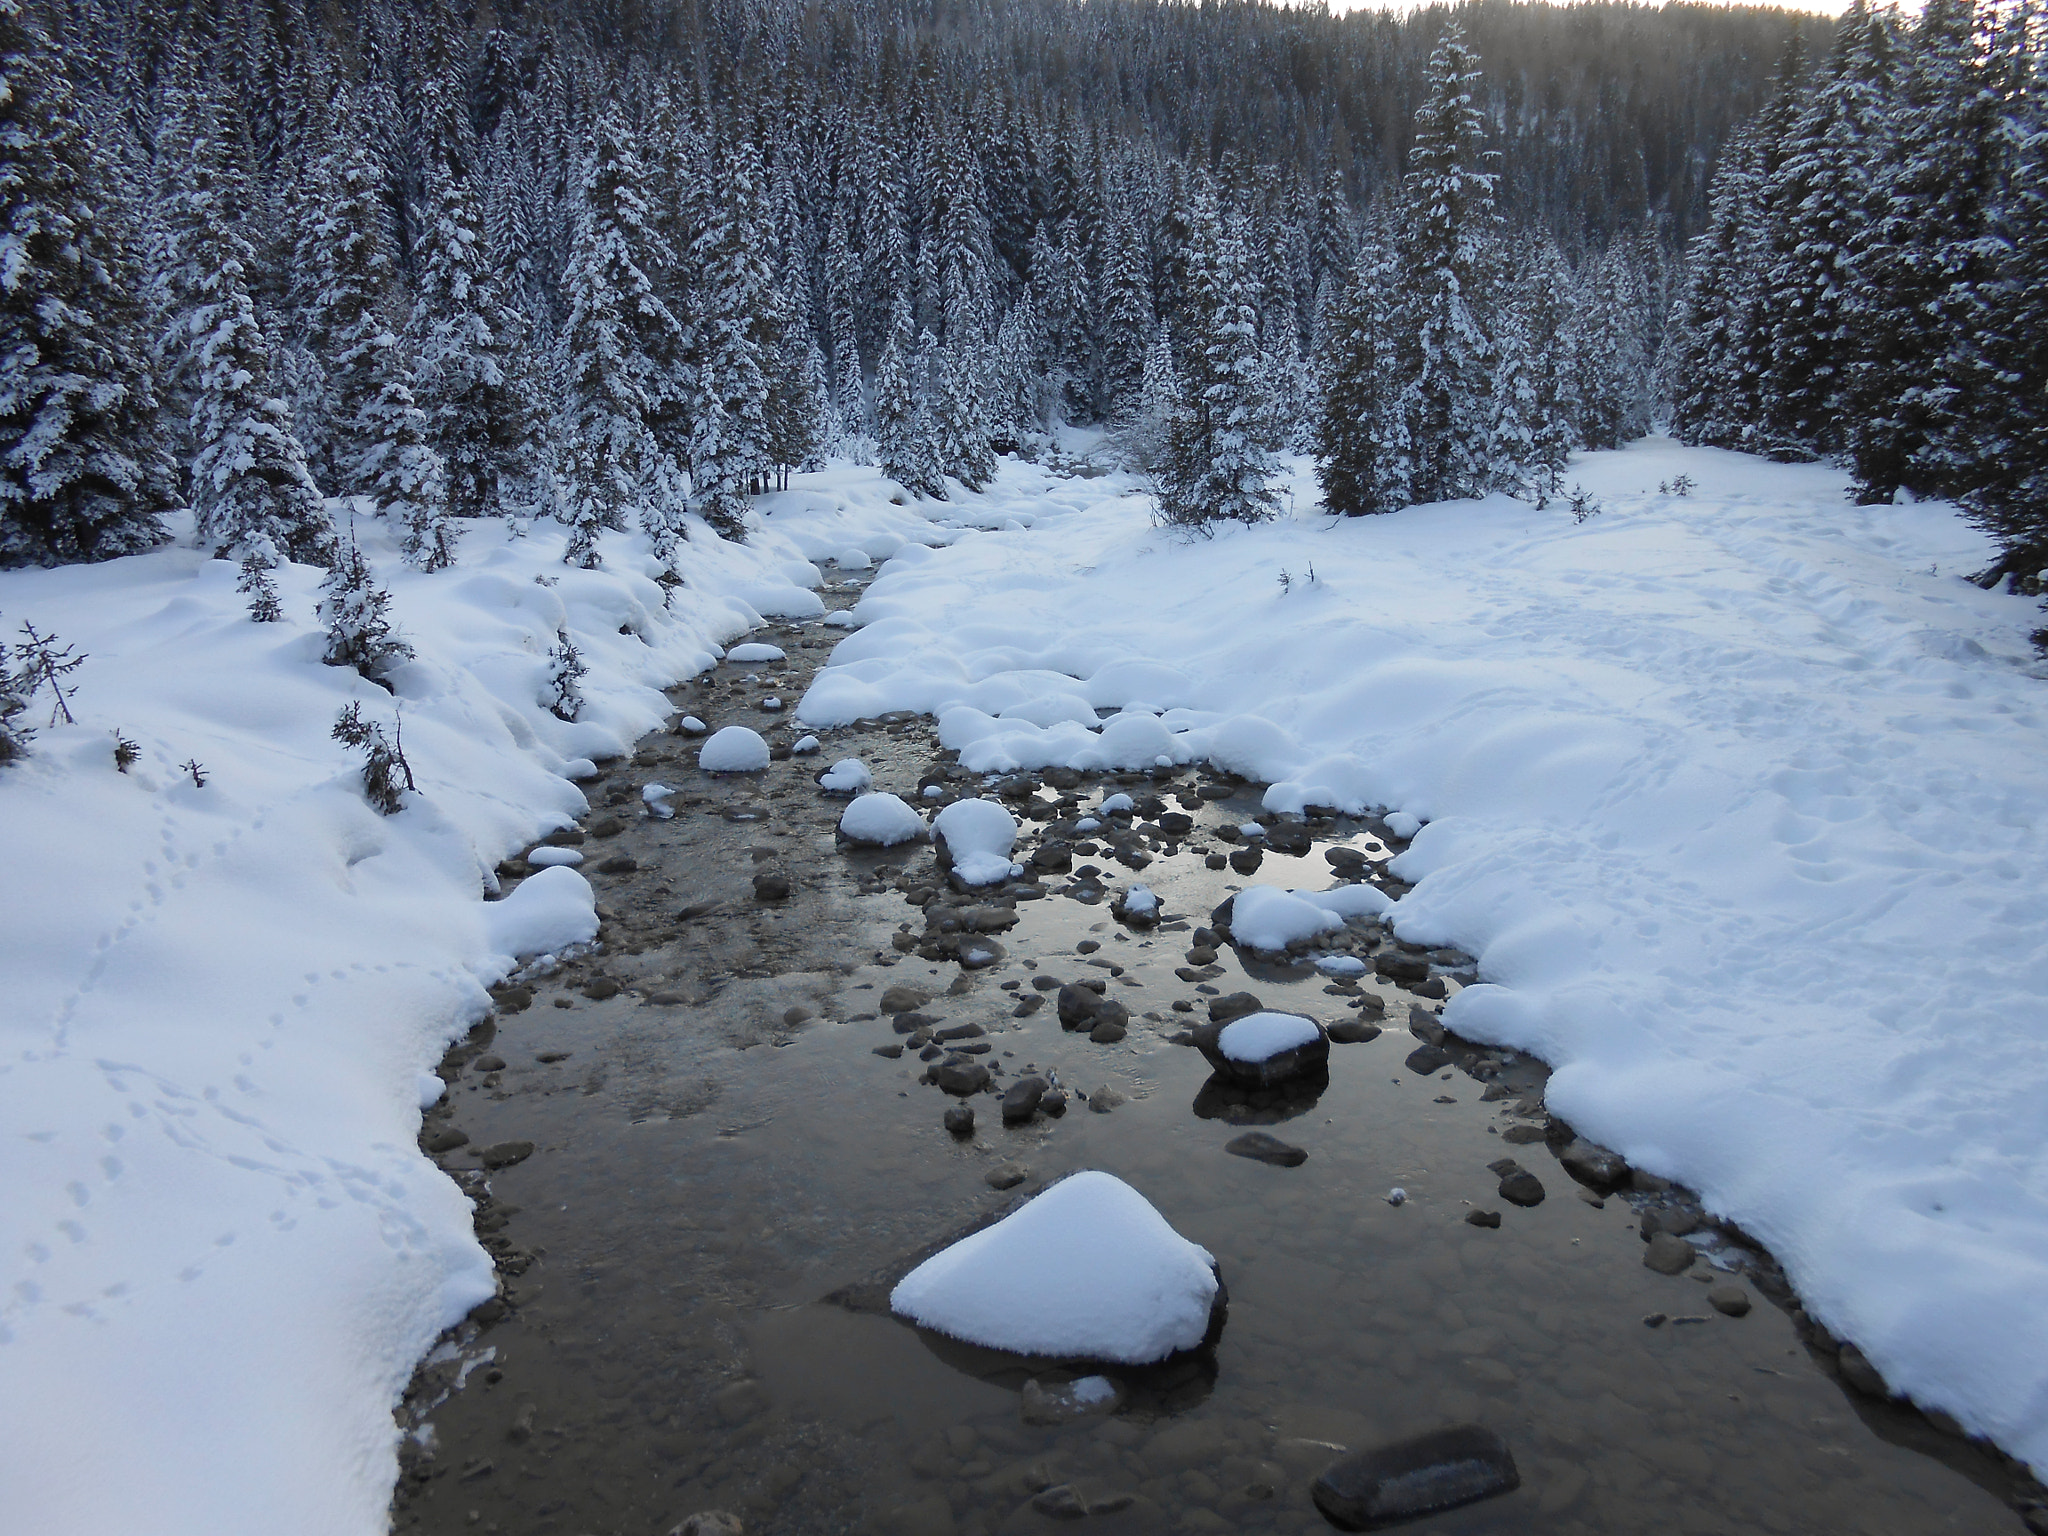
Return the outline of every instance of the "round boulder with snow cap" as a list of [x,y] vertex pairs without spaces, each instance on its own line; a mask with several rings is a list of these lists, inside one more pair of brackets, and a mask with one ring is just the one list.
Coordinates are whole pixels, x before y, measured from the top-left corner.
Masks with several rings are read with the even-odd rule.
[[1316,1020],[1303,1015],[1273,1011],[1259,1011],[1222,1023],[1210,1023],[1193,1031],[1193,1042],[1218,1073],[1231,1080],[1252,1087],[1271,1087],[1327,1067],[1330,1046],[1328,1034]]
[[960,800],[940,810],[932,825],[934,838],[940,847],[942,863],[949,863],[953,878],[964,887],[977,887],[999,884],[1014,873],[1010,855],[1020,829],[1014,816],[995,800],[978,798]]
[[840,821],[839,834],[851,842],[887,847],[917,840],[925,834],[925,824],[915,809],[896,795],[878,792],[859,795],[849,804]]
[[770,763],[769,747],[761,735],[747,727],[727,726],[710,736],[700,751],[699,766],[704,772],[721,773],[766,771]]
[[1213,1341],[1220,1329],[1226,1298],[1211,1254],[1180,1236],[1141,1194],[1111,1174],[1087,1170],[1062,1179],[1005,1218],[952,1244],[913,1269],[893,1289],[889,1302],[895,1315],[956,1340],[1019,1355],[1135,1366],[1151,1364]]

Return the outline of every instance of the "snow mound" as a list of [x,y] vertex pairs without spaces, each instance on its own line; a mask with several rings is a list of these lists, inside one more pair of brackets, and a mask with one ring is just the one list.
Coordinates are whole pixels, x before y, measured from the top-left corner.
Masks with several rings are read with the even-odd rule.
[[1342,886],[1327,892],[1290,891],[1272,887],[1252,887],[1238,893],[1233,902],[1229,927],[1234,940],[1255,950],[1273,952],[1284,950],[1292,942],[1309,940],[1322,933],[1342,927],[1350,917],[1382,916],[1393,909],[1393,900],[1374,887],[1363,884]]
[[839,832],[852,841],[889,847],[924,836],[925,826],[917,811],[896,795],[885,793],[862,794],[847,806],[839,825]]
[[807,734],[796,741],[791,748],[793,755],[808,755],[818,752],[822,745],[819,738],[814,735]]
[[1234,1021],[1222,1030],[1217,1039],[1218,1049],[1231,1060],[1249,1063],[1263,1062],[1283,1052],[1299,1048],[1315,1041],[1320,1033],[1316,1023],[1304,1016],[1263,1010]]
[[828,791],[842,793],[861,793],[873,787],[873,777],[866,765],[859,758],[847,758],[839,761],[817,778],[819,786]]
[[700,752],[699,767],[705,772],[753,772],[765,770],[770,761],[768,744],[760,734],[744,726],[729,726],[719,730],[707,740]]
[[1124,793],[1116,793],[1105,798],[1098,808],[1101,815],[1129,815],[1134,813],[1135,807],[1132,797]]
[[584,860],[584,854],[578,849],[549,846],[542,846],[532,850],[526,855],[527,863],[536,868],[560,866],[572,867],[579,866]]
[[1011,1215],[941,1251],[907,1275],[891,1293],[892,1310],[920,1326],[976,1345],[1028,1355],[1090,1359],[1129,1365],[1149,1364],[1200,1344],[1208,1333],[1219,1284],[1210,1254],[1177,1234],[1158,1211],[1129,1185],[1107,1173],[1086,1170],[1054,1184]]
[[835,558],[835,562],[842,570],[855,571],[864,571],[871,568],[873,562],[864,550],[857,548],[850,548],[841,551]]
[[599,770],[595,762],[586,757],[577,757],[569,760],[563,764],[560,771],[562,776],[574,782],[581,782],[597,777]]
[[482,910],[490,947],[495,953],[515,957],[551,952],[595,938],[598,929],[593,890],[586,878],[569,867],[558,866],[540,869],[500,901],[486,904]]
[[429,1109],[445,1096],[447,1085],[441,1077],[434,1073],[422,1073],[418,1075],[417,1088],[419,1107],[423,1110]]
[[786,653],[782,648],[768,643],[752,642],[735,646],[726,652],[726,661],[745,664],[778,662],[786,659]]
[[1142,884],[1134,884],[1123,893],[1117,904],[1121,911],[1140,917],[1156,915],[1160,908],[1160,899],[1150,888]]
[[709,729],[705,722],[693,715],[686,715],[678,722],[677,731],[692,735],[702,735]]
[[1386,825],[1395,836],[1405,841],[1413,838],[1424,824],[1419,818],[1405,811],[1395,811],[1385,817]]
[[1018,823],[1008,810],[995,801],[977,798],[958,801],[940,811],[932,824],[935,836],[943,839],[952,861],[954,874],[963,884],[975,886],[994,884],[1010,877],[1012,869],[1010,854],[1018,835]]
[[1354,956],[1344,955],[1328,955],[1315,960],[1316,968],[1323,974],[1338,977],[1355,977],[1363,975],[1370,969],[1366,962]]

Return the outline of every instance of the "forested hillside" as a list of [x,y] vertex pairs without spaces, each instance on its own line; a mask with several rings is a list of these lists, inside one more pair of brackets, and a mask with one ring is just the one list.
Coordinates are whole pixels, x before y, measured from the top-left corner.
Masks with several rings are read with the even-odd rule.
[[1406,15],[1140,3],[892,4],[513,7],[87,4],[6,10],[10,185],[8,459],[0,558],[12,564],[104,558],[151,542],[163,508],[190,503],[204,539],[250,564],[335,557],[322,496],[351,495],[402,521],[423,568],[454,559],[458,518],[492,509],[561,515],[586,531],[636,520],[672,539],[688,511],[737,536],[746,494],[827,451],[873,456],[914,490],[985,480],[992,457],[1057,421],[1145,424],[1149,358],[1155,438],[1216,322],[1201,250],[1238,251],[1261,441],[1304,445],[1323,393],[1316,364],[1333,304],[1399,196],[1431,54],[1453,13],[1466,32],[1487,175],[1497,177],[1501,260],[1542,266],[1570,330],[1624,335],[1626,345],[1584,351],[1584,395],[1621,397],[1605,414],[1640,425],[1673,251],[1693,230],[1720,142],[1758,101],[1788,37],[1815,24],[1755,8],[1478,5]]

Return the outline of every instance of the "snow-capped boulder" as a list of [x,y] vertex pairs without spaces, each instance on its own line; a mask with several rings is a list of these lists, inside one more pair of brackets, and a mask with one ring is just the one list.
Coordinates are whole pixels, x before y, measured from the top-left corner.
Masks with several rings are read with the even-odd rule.
[[925,824],[914,808],[895,795],[886,793],[867,793],[859,796],[848,806],[840,821],[838,832],[849,841],[887,847],[919,839],[925,834]]
[[817,777],[819,787],[831,793],[858,794],[873,788],[873,777],[866,765],[859,758],[849,758],[838,761]]
[[768,745],[761,735],[747,727],[728,726],[714,733],[700,750],[699,765],[703,771],[718,773],[765,771],[769,765],[770,757]]
[[1023,1355],[1140,1366],[1202,1345],[1219,1324],[1224,1296],[1211,1254],[1180,1236],[1141,1194],[1110,1174],[1088,1170],[1063,1179],[1002,1220],[949,1246],[910,1272],[891,1292],[891,1310],[913,1323],[967,1343]]
[[734,647],[727,652],[726,661],[745,664],[778,662],[786,659],[786,653],[779,647],[767,643],[749,642]]
[[1193,1042],[1216,1071],[1235,1082],[1255,1087],[1271,1087],[1326,1067],[1329,1054],[1329,1036],[1318,1022],[1304,1015],[1264,1010],[1221,1023],[1211,1023],[1194,1030]]
[[1327,892],[1290,891],[1272,887],[1250,887],[1230,898],[1227,914],[1219,911],[1219,920],[1227,925],[1233,941],[1246,948],[1269,953],[1281,953],[1294,944],[1306,943],[1322,933],[1342,928],[1349,917],[1380,917],[1393,909],[1393,900],[1371,885],[1346,885]]
[[987,886],[1010,878],[1014,869],[1010,856],[1020,829],[1013,815],[996,801],[978,798],[958,801],[940,811],[933,823],[933,833],[950,863],[954,879],[964,886]]

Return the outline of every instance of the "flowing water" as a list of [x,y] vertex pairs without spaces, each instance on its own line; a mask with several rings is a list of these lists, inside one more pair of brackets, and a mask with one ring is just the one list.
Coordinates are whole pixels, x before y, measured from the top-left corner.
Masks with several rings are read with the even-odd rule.
[[[1326,888],[1333,844],[1384,860],[1384,825],[1336,818],[1311,823],[1308,853],[1266,853],[1255,877],[1209,867],[1258,811],[1258,790],[1193,771],[1043,786],[1014,801],[1032,843],[1113,792],[1162,795],[1195,826],[1138,838],[1151,860],[1139,876],[1076,844],[1110,893],[1139,878],[1164,899],[1158,928],[1126,927],[1084,877],[1049,873],[1014,904],[1015,926],[964,946],[1002,957],[975,969],[920,954],[956,918],[928,846],[849,852],[813,773],[839,756],[861,755],[889,791],[985,792],[935,750],[928,722],[896,718],[829,733],[820,757],[777,760],[765,775],[708,780],[686,739],[656,736],[594,786],[584,851],[605,919],[600,948],[502,988],[500,1012],[447,1058],[451,1094],[426,1131],[469,1136],[439,1158],[479,1199],[478,1229],[506,1270],[505,1296],[445,1340],[408,1393],[395,1525],[400,1531],[661,1536],[694,1511],[725,1509],[759,1532],[986,1536],[1058,1529],[1033,1496],[1072,1485],[1088,1532],[1320,1532],[1308,1485],[1344,1449],[1475,1419],[1507,1438],[1522,1473],[1519,1492],[1415,1525],[1431,1533],[2019,1533],[2027,1481],[2001,1458],[1837,1381],[1827,1338],[1806,1325],[1768,1258],[1707,1223],[1692,1273],[1668,1278],[1644,1267],[1640,1212],[1689,1210],[1683,1191],[1593,1196],[1557,1163],[1538,1062],[1448,1042],[1453,1062],[1425,1075],[1405,1065],[1441,1002],[1376,978],[1334,983],[1305,961],[1186,955],[1215,904],[1246,883]],[[914,1254],[1081,1167],[1117,1173],[1218,1259],[1229,1316],[1213,1354],[1136,1393],[1122,1412],[1055,1428],[1025,1422],[1018,1378],[874,1311],[823,1299],[899,1273]],[[1270,1007],[1385,1024],[1378,1039],[1333,1047],[1327,1087],[1266,1104],[1220,1089],[1184,1036],[1213,996],[1243,990]],[[981,1027],[998,1086],[1031,1068],[1101,1102],[1009,1130],[985,1094],[970,1138],[945,1132],[940,1091],[881,1011],[890,987],[930,994],[924,1015]],[[673,694],[680,710],[794,739],[761,698],[797,699],[832,635],[812,624],[777,632],[787,664],[724,667]],[[1063,1029],[1042,979],[1100,981],[1131,1013],[1127,1038],[1107,1045]],[[1223,1152],[1250,1123],[1308,1152],[1290,1169]],[[1532,1209],[1502,1202],[1490,1164],[1507,1155],[1538,1175],[1547,1197]],[[1470,969],[1441,953],[1421,993],[1452,992]],[[1710,1286],[1735,1282],[1755,1304],[1738,1318],[1707,1304]],[[642,785],[674,787],[668,820],[643,813]],[[1335,942],[1364,955],[1388,937],[1356,923]],[[757,900],[757,874],[786,876],[790,894]],[[987,1175],[1008,1163],[1024,1182],[999,1192]]]

